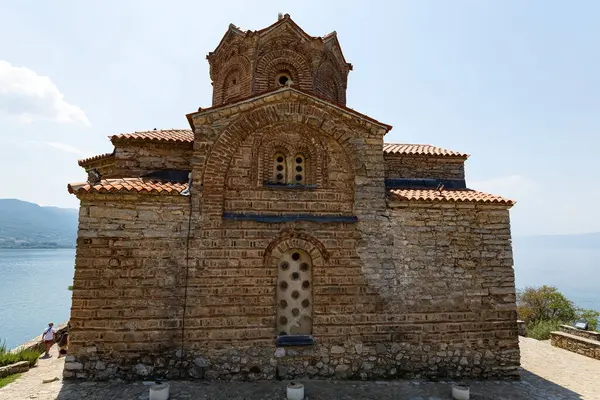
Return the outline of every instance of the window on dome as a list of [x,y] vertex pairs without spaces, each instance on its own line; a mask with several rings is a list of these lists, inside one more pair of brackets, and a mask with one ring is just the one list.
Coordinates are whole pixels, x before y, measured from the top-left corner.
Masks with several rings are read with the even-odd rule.
[[280,86],[283,86],[289,83],[291,83],[291,79],[290,75],[286,72],[280,72],[276,77],[276,84]]

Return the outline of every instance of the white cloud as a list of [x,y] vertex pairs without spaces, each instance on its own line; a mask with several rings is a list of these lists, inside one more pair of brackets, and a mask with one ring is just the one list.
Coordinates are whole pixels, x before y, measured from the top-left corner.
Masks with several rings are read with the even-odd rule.
[[64,96],[49,77],[39,75],[34,71],[25,67],[17,67],[4,60],[0,60],[0,112],[15,117],[24,124],[37,120],[49,120],[62,123],[75,122],[91,125],[84,111],[78,106],[65,101]]

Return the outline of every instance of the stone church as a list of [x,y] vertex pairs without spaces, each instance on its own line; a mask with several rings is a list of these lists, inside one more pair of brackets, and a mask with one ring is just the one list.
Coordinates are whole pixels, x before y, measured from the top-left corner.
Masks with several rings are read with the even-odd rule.
[[347,77],[353,66],[345,60],[335,31],[319,38],[308,35],[286,14],[268,28],[245,32],[232,25],[208,58],[213,89],[212,106],[186,114],[190,128],[142,131],[110,136],[114,152],[78,161],[88,174],[87,182],[68,185],[68,190],[81,201],[71,316],[71,343],[64,373],[66,378],[103,379],[184,378],[245,380],[304,378],[375,379],[410,378],[517,377],[520,358],[517,332],[514,277],[509,215],[513,201],[467,188],[464,169],[467,154],[430,145],[385,143],[384,138],[392,127],[346,106]]

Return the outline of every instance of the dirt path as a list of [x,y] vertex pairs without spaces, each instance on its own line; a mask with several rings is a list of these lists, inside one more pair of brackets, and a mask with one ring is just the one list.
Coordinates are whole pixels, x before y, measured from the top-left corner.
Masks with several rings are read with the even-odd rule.
[[[522,380],[518,382],[499,382],[493,381],[471,382],[471,400],[477,400],[548,400],[577,399],[600,400],[600,361],[550,346],[549,342],[540,342],[533,339],[520,338],[522,361]],[[40,359],[38,366],[26,373],[16,381],[0,389],[0,399],[7,400],[37,399],[42,400],[65,400],[148,399],[148,387],[139,382],[131,383],[62,382],[61,375],[64,359],[57,358],[57,349],[53,346],[51,359]],[[355,400],[362,399],[402,399],[431,400],[450,399],[450,386],[448,382],[393,381],[389,382],[350,382],[306,381],[306,395],[310,400],[341,399]],[[279,400],[285,398],[285,382],[228,383],[223,381],[214,383],[177,381],[171,383],[171,399],[215,400],[219,399],[238,400],[252,399],[261,400]],[[43,384],[42,380],[58,377],[59,381]]]
[[[45,400],[50,399],[55,400],[62,387],[62,371],[64,364],[64,358],[58,358],[58,348],[55,344],[51,349],[50,353],[52,357],[47,359],[40,358],[36,367],[31,369],[14,382],[0,389],[0,399],[4,400],[33,399],[41,399]],[[56,378],[59,380],[44,384],[43,380]]]

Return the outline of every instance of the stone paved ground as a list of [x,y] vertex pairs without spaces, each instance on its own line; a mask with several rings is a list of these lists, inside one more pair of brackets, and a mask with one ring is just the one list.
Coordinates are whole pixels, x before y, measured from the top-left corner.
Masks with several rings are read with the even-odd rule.
[[[471,400],[527,400],[600,399],[600,361],[589,358],[550,346],[549,342],[541,342],[526,338],[520,338],[522,357],[522,382],[471,382]],[[43,400],[67,400],[148,399],[148,387],[139,382],[131,384],[123,383],[68,382],[56,381],[44,384],[43,380],[61,376],[64,359],[58,359],[56,349],[53,349],[53,358],[39,361],[39,365],[13,383],[0,390],[0,400],[38,399]],[[309,400],[329,400],[333,399],[372,400],[402,399],[425,400],[451,399],[449,382],[394,381],[390,382],[350,382],[306,381],[306,395]],[[179,382],[171,382],[171,399],[216,400],[275,400],[285,399],[285,382],[227,383]]]

